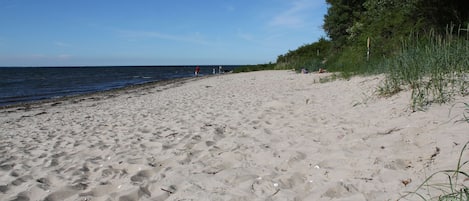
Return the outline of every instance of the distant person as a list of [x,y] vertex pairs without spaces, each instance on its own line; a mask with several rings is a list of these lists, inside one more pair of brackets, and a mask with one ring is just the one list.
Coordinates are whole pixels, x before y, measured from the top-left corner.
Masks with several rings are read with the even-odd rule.
[[222,74],[223,72],[222,66],[219,66],[219,74]]
[[216,74],[216,69],[214,67],[212,73],[215,74]]
[[195,71],[195,76],[198,76],[200,71],[200,67],[198,66],[196,66]]

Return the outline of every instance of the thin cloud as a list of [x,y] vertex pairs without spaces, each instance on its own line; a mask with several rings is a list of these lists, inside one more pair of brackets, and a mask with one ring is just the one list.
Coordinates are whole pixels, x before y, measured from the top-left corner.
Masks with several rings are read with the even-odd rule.
[[254,41],[254,38],[252,34],[246,33],[239,30],[238,29],[237,36],[240,38],[247,41]]
[[189,35],[175,35],[169,34],[153,31],[135,31],[126,30],[122,31],[119,31],[119,34],[124,37],[132,39],[140,39],[153,38],[178,42],[184,42],[197,44],[208,45],[212,44],[211,42],[204,40],[202,35],[198,32],[193,33]]
[[53,44],[59,47],[71,47],[71,44],[66,43],[58,41]]
[[279,47],[278,43],[276,41],[280,40],[284,36],[281,34],[275,34],[259,36],[256,36],[251,33],[244,32],[240,30],[238,30],[236,36],[241,39],[252,45],[254,45],[258,47],[267,48],[275,48]]
[[237,9],[232,5],[226,5],[223,7],[226,11],[231,12],[235,11]]
[[63,60],[72,58],[72,55],[67,54],[53,55],[35,54],[31,54],[33,55],[18,56],[18,58],[36,59],[40,59],[57,60]]
[[300,0],[301,1],[296,1],[292,3],[290,7],[283,12],[273,17],[273,18],[269,23],[270,26],[281,26],[286,27],[299,28],[304,27],[307,23],[307,17],[312,8],[314,8],[315,4],[315,3],[310,1]]

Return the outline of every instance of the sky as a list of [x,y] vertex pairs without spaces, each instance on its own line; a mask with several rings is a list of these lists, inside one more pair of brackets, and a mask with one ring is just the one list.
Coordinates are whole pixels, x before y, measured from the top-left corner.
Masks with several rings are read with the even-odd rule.
[[327,3],[323,0],[141,0],[0,0],[0,66],[67,66],[154,65],[233,65],[256,64],[275,62],[278,56],[305,44],[309,44],[327,36],[322,28],[323,18],[327,11]]

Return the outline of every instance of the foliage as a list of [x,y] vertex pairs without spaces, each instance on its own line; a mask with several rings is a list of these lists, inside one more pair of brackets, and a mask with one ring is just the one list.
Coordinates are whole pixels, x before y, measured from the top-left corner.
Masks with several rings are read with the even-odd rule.
[[366,46],[366,42],[370,37],[371,41],[371,55],[378,58],[393,56],[399,50],[401,40],[411,35],[428,33],[429,30],[433,30],[438,34],[445,34],[445,25],[452,24],[456,24],[466,26],[469,21],[469,10],[466,2],[453,0],[446,1],[436,0],[326,0],[329,5],[327,14],[325,15],[323,27],[330,39],[336,53],[341,54],[348,47]]
[[363,3],[365,3],[365,0],[325,0],[329,4],[329,8],[327,14],[325,15],[323,28],[328,35],[331,40],[333,44],[333,50],[338,51],[348,44],[348,39],[349,35],[348,30],[358,22],[364,10]]
[[379,92],[385,96],[391,95],[399,91],[404,87],[409,88],[412,92],[412,101],[411,106],[414,111],[424,109],[431,103],[444,103],[450,101],[454,95],[458,94],[464,96],[469,94],[467,90],[469,86],[469,81],[467,77],[469,72],[469,57],[467,53],[469,50],[469,41],[464,39],[452,38],[451,34],[445,37],[437,36],[431,36],[421,39],[410,39],[404,45],[399,55],[388,59],[384,59],[379,65],[386,72],[387,76],[384,84],[380,87]]
[[306,44],[300,47],[293,51],[289,51],[289,52],[283,55],[279,55],[277,59],[277,63],[286,63],[290,60],[294,58],[302,57],[313,58],[324,59],[324,58],[327,54],[330,47],[330,41],[329,41],[324,38],[320,38],[317,42],[310,44]]
[[399,1],[389,0],[369,0],[363,5],[366,9],[361,19],[361,23],[365,24],[355,39],[359,41],[365,41],[370,37],[370,49],[373,56],[379,58],[383,56],[392,56],[399,47],[402,39],[415,32],[420,28],[419,21],[414,18],[414,15],[416,0],[404,0]]
[[304,68],[310,71],[316,71],[320,68],[324,68],[324,61],[330,49],[330,41],[326,40],[325,37],[314,43],[304,45],[293,51],[289,51],[289,52],[283,55],[278,55],[276,69],[294,69],[298,71],[303,68]]
[[248,65],[242,66],[235,68],[233,72],[235,73],[246,72],[256,71],[265,70],[274,70],[275,68],[275,64],[269,63],[270,64],[266,64]]
[[[340,71],[345,78],[356,74],[377,73],[384,73],[388,75],[379,91],[383,96],[390,96],[408,87],[412,92],[412,109],[417,110],[425,109],[430,103],[444,103],[451,100],[455,94],[467,95],[469,66],[469,23],[469,8],[463,1],[415,0],[366,0],[362,1],[328,0],[329,8],[324,20],[324,28],[331,40],[333,49],[327,57],[326,68],[330,71]],[[455,27],[453,23],[458,23],[459,27]]]
[[445,26],[449,24],[453,24],[462,25],[466,26],[469,22],[469,6],[467,1],[459,0],[449,0],[445,1],[439,0],[417,0],[416,7],[415,18],[419,19],[422,23],[422,26],[427,30],[431,29],[436,30],[440,33],[443,33],[445,30]]
[[[417,110],[425,109],[430,103],[444,103],[451,100],[455,94],[468,95],[469,51],[469,10],[466,2],[453,0],[446,1],[434,0],[326,0],[329,6],[325,16],[323,28],[328,35],[328,39],[322,38],[316,42],[304,45],[277,58],[277,63],[274,69],[294,69],[298,71],[303,68],[313,71],[324,68],[331,72],[340,72],[341,76],[346,78],[359,74],[385,73],[387,77],[383,84],[379,89],[380,95],[389,96],[409,88],[412,92],[412,109]],[[459,27],[453,26],[456,22]]]
[[[408,89],[412,92],[411,106],[414,111],[425,109],[430,103],[444,103],[452,100],[455,95],[469,96],[469,6],[467,1],[457,0],[325,0],[328,4],[328,11],[324,18],[324,23],[323,27],[329,38],[311,44],[305,45],[278,57],[276,69],[308,68],[313,71],[320,67],[326,67],[328,71],[339,72],[344,78],[358,74],[385,73],[386,78],[378,90],[382,96],[390,96],[402,90]],[[420,191],[432,188],[442,191],[437,200],[469,200],[469,188],[461,184],[460,176],[469,179],[469,174],[461,170],[469,161],[462,162],[462,155],[469,142],[464,145],[456,169],[440,171],[430,176],[413,194],[425,200],[427,195]],[[429,181],[442,174],[447,177],[448,183],[432,185]],[[469,115],[464,114],[464,121],[469,122]],[[469,113],[469,104],[465,103],[466,113]],[[314,54],[319,48],[321,55]]]

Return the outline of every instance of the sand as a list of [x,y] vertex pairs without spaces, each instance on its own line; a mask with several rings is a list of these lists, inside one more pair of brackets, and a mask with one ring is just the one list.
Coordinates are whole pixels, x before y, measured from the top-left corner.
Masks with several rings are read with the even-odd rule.
[[[409,109],[410,91],[404,91],[387,99],[376,95],[376,87],[383,80],[383,76],[358,77],[319,84],[319,78],[329,74],[299,74],[289,71],[263,71],[257,72],[198,78],[183,83],[177,82],[144,87],[111,93],[93,95],[23,107],[4,108],[0,112],[0,200],[44,200],[48,201],[71,200],[119,200],[123,201],[144,200],[396,200],[409,191],[415,190],[427,176],[437,171],[456,167],[460,151],[469,137],[469,123],[459,121],[464,117],[464,103],[469,103],[469,97],[457,97],[452,103],[442,105],[434,104],[426,111],[413,112]],[[408,199],[420,200],[415,196]],[[461,181],[467,186],[469,181]]]

